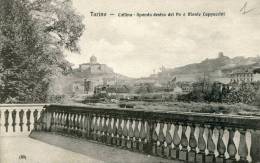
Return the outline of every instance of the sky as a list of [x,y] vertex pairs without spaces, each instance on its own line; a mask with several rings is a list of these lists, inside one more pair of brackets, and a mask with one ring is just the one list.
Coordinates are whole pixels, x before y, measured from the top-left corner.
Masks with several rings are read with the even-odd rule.
[[[238,56],[253,57],[260,54],[260,0],[217,0],[215,1],[209,0],[120,0],[73,0],[74,6],[77,12],[85,17],[83,22],[86,26],[85,31],[79,42],[81,49],[81,54],[66,53],[67,58],[76,68],[79,64],[89,62],[89,57],[93,55],[97,57],[99,63],[103,63],[113,68],[115,72],[132,77],[143,77],[159,71],[159,67],[163,65],[168,68],[173,68],[201,61],[207,58],[216,58],[221,50],[226,56],[233,57]],[[196,12],[225,12],[225,16],[213,17],[198,16],[164,17],[118,17],[117,13],[138,13],[162,13],[177,12],[181,13]],[[98,17],[91,16],[90,12],[99,12],[114,13],[114,16]],[[240,10],[247,1],[245,11],[253,9],[250,13],[243,14]]]

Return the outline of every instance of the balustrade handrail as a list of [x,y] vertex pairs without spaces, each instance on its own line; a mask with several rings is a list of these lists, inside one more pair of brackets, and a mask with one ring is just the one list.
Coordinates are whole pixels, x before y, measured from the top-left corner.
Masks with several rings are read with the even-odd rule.
[[193,123],[213,125],[229,127],[244,128],[256,130],[260,130],[260,116],[248,116],[242,115],[222,114],[204,113],[190,112],[183,112],[177,111],[161,110],[126,108],[107,107],[91,106],[85,105],[87,106],[78,105],[80,106],[57,104],[52,105],[45,105],[46,111],[61,111],[69,113],[71,112],[74,113],[76,112],[81,113],[85,113],[89,112],[101,114],[113,114],[120,115],[125,117],[134,118],[140,118],[157,122],[164,121],[173,121],[185,123]]
[[34,103],[32,104],[0,104],[0,109],[3,107],[25,107],[40,106],[47,106],[50,104],[42,103]]
[[36,126],[36,130],[46,132],[52,132],[70,136],[76,136],[84,139],[91,140],[114,146],[157,156],[180,160],[193,163],[223,163],[246,162],[248,163],[260,161],[260,117],[254,116],[231,115],[187,112],[171,111],[170,108],[166,110],[158,109],[116,108],[97,106],[79,106],[54,104],[45,107],[40,120]]
[[0,104],[0,136],[28,136],[32,130],[36,127],[38,122],[37,122],[40,117],[41,113],[43,112],[44,108],[48,106],[48,104],[43,104],[39,103],[37,104]]

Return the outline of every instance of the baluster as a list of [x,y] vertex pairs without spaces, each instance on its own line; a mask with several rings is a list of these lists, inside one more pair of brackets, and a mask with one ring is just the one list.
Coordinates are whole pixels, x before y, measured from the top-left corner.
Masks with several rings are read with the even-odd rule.
[[55,131],[56,133],[59,129],[59,112],[55,111]]
[[117,146],[121,146],[122,142],[122,138],[123,130],[122,126],[123,120],[121,118],[117,121],[118,123],[118,128],[117,132],[118,130],[117,135]]
[[179,156],[179,147],[181,140],[179,136],[179,124],[175,122],[174,123],[174,130],[173,141],[174,147],[171,151],[171,157],[175,159],[177,159]]
[[103,142],[103,141],[104,135],[103,137],[104,132],[102,131],[104,131],[104,127],[106,122],[105,121],[105,115],[102,115],[101,121],[100,132],[100,141]]
[[99,134],[100,137],[99,140],[101,142],[103,142],[103,127],[105,124],[105,119],[104,115],[101,115],[101,121],[99,129],[100,133],[99,131],[100,136]]
[[55,126],[54,127],[55,130],[53,131],[57,132],[59,127],[58,128],[59,122],[59,113],[57,112],[55,112],[54,121]]
[[16,117],[17,111],[15,109],[10,113],[12,113],[11,117],[12,115],[12,121],[11,125],[12,125],[13,132],[16,132],[15,128],[16,129],[15,125],[16,127]]
[[78,120],[79,122],[79,115],[76,113],[74,113],[75,117],[74,115],[74,135],[77,136],[78,136],[78,133],[79,129],[78,131],[79,127],[78,128],[79,123]]
[[29,120],[30,124],[29,123],[30,129],[29,131],[32,131],[34,126],[34,122],[33,111],[30,111],[30,116]]
[[229,158],[230,157],[228,153],[228,149],[227,151],[228,148],[229,134],[228,128],[226,127],[224,127],[224,131],[223,138],[222,139],[225,145],[226,149],[225,148],[225,152],[224,156],[225,154],[225,159]]
[[66,114],[63,110],[62,112],[61,121],[61,133],[64,134],[65,134],[66,128]]
[[[53,112],[51,118],[51,131],[55,131],[56,129],[56,112]],[[26,115],[25,114],[25,116],[26,116]]]
[[24,128],[24,121],[23,120],[25,115],[24,114],[24,110],[20,110],[19,115],[20,124],[19,122],[20,127],[20,131],[23,132]]
[[87,137],[89,130],[89,124],[90,120],[89,119],[89,115],[87,114],[82,114],[82,127],[81,125],[82,129],[82,136],[83,138],[87,138],[88,136]]
[[111,139],[112,145],[116,145],[117,141],[116,143],[117,139],[117,126],[118,120],[115,116],[112,118],[113,120],[111,133],[112,141]]
[[51,116],[53,116],[51,111],[44,110],[43,109],[41,113],[42,115],[41,123],[42,125],[42,131],[46,131],[50,132],[52,127],[53,121],[53,117]]
[[13,131],[12,128],[12,126],[13,121],[12,118],[13,118],[12,113],[12,109],[9,109],[8,123],[8,126],[9,130],[8,131],[10,135]]
[[87,137],[88,139],[92,139],[92,135],[93,127],[92,128],[93,122],[92,124],[94,117],[93,115],[89,113],[88,115],[87,113],[87,118],[85,122],[87,122],[87,130],[86,128],[87,133]]
[[82,121],[83,115],[84,114],[80,113],[78,115],[78,127],[77,125],[78,129],[78,137],[82,137],[83,132],[82,131]]
[[232,128],[228,128],[229,136],[227,148],[227,151],[229,155],[229,157],[226,161],[226,163],[232,163],[236,161],[235,157],[237,152],[237,150],[235,144],[233,140],[235,131],[236,130]]
[[5,132],[8,133],[8,128],[9,130],[8,126],[9,128],[9,118],[10,120],[9,115],[9,111],[7,110],[4,112],[5,116],[5,123],[4,124],[5,128]]
[[98,118],[96,114],[93,114],[93,116],[91,128],[91,138],[96,141],[97,139],[97,130]]
[[37,127],[39,123],[38,122],[38,111],[36,108],[35,111],[33,113],[34,122],[33,127],[36,131],[37,129]]
[[196,156],[198,152],[199,153],[198,143],[199,135],[199,124],[195,124],[195,128],[194,135],[197,142],[196,152]]
[[199,163],[203,163],[204,161],[205,154],[206,144],[203,136],[204,130],[204,126],[201,125],[199,128],[199,131],[198,144],[199,153],[196,154],[196,162]]
[[31,128],[30,127],[31,121],[30,123],[31,112],[29,108],[26,113],[27,123],[26,122],[27,128],[28,133],[29,132]]
[[77,114],[75,113],[73,113],[73,124],[72,122],[73,126],[73,133],[72,134],[73,136],[76,135],[77,131]]
[[77,136],[78,134],[78,114],[74,112],[73,116],[74,114],[73,121],[73,136]]
[[85,119],[85,114],[83,113],[79,113],[78,122],[79,123],[78,128],[78,135],[81,139],[82,138],[85,136],[85,127],[84,129],[85,125],[84,121]]
[[95,127],[95,114],[89,114],[89,128],[88,133],[89,131],[88,136],[89,139],[93,139],[94,134],[95,130],[94,131]]
[[234,136],[233,140],[237,150],[235,157],[235,158],[237,162],[240,158],[239,154],[238,153],[239,144],[240,140],[240,133],[238,128],[235,128]]
[[213,128],[212,126],[208,126],[208,134],[207,145],[208,153],[205,157],[205,163],[212,163],[214,160],[215,156],[214,154],[216,146],[215,145],[213,139]]
[[203,137],[205,141],[205,150],[204,154],[205,152],[205,158],[207,154],[208,155],[209,152],[207,146],[208,139],[209,129],[210,126],[208,125],[204,125],[204,130]]
[[245,136],[246,131],[245,129],[241,129],[239,130],[240,134],[240,138],[238,150],[238,153],[240,157],[240,162],[246,163],[247,161],[248,152]]
[[222,138],[223,138],[224,132],[223,128],[218,128],[219,132],[219,136],[217,146],[217,148],[219,155],[216,159],[216,163],[223,163],[224,161],[225,156],[224,156],[226,149],[225,145]]
[[40,108],[39,113],[37,116],[37,123],[38,121],[37,126],[37,130],[39,131],[43,131],[44,129],[44,127],[45,123],[44,125],[45,117],[45,113],[43,109],[41,109]]
[[97,137],[97,141],[101,142],[102,130],[102,124],[103,118],[101,114],[99,117],[98,130]]
[[81,133],[80,128],[80,119],[81,115],[80,114],[76,114],[76,120],[75,118],[76,124],[76,136],[79,137],[80,137]]
[[68,125],[68,113],[64,112],[63,113],[63,132],[62,130],[63,134],[66,134],[67,133]]
[[66,121],[67,126],[67,130],[66,134],[69,134],[71,131],[71,113],[67,113],[67,123]]
[[132,146],[134,134],[133,126],[133,122],[132,118],[130,119],[129,120],[128,134],[126,135],[128,135],[127,138],[127,147],[128,149],[132,149]]
[[165,136],[163,132],[165,124],[164,126],[164,123],[160,122],[159,125],[159,131],[157,145],[157,155],[161,156],[162,158],[164,154],[164,152],[163,154],[164,148]]
[[85,129],[86,131],[85,126],[86,114],[81,113],[80,120],[80,137],[84,138],[86,134],[85,133]]
[[152,140],[154,130],[155,130],[154,126],[156,122],[153,120],[148,120],[146,121],[145,122],[145,126],[147,135],[146,133],[146,135],[144,147],[144,152],[151,154],[153,154],[153,138]]
[[139,125],[139,122],[141,122],[137,119],[135,119],[134,124],[134,131],[133,146],[133,150],[137,151],[138,150],[139,142],[138,144],[140,136],[139,127],[138,129]]
[[19,114],[20,110],[17,109],[15,117],[15,132],[19,133]]
[[66,121],[65,134],[69,134],[71,131],[71,114],[70,113],[66,113]]
[[1,110],[0,108],[0,135],[3,135],[5,132],[4,126],[5,124],[5,116],[4,118],[5,114],[4,116],[4,110]]
[[146,142],[145,141],[146,136],[147,138],[147,134],[145,126],[145,121],[143,120],[141,121],[140,132],[140,138],[138,146],[138,148],[140,152],[144,152],[144,146]]
[[[188,143],[187,146],[187,151],[189,152],[191,149],[189,145],[190,135],[191,129],[189,125],[189,123],[187,123],[187,128],[185,134],[187,138]],[[187,160],[188,158],[188,153],[187,155]]]
[[52,113],[51,112],[47,112],[47,110],[43,110],[42,113],[43,116],[41,122],[42,127],[42,131],[51,131],[53,121],[52,117]]
[[251,134],[251,130],[246,130],[245,136],[247,148],[248,150],[247,161],[250,163],[252,162],[251,151],[252,139]]
[[218,155],[219,155],[217,146],[219,137],[219,130],[215,127],[214,126],[213,133],[213,137],[212,138],[215,145],[214,154],[216,158]]
[[63,129],[63,116],[64,116],[63,112],[59,112],[59,132],[62,133]]
[[70,113],[69,116],[69,130],[68,134],[71,135],[73,134],[73,113]]
[[109,145],[113,144],[112,143],[112,118],[113,117],[109,116],[107,122],[108,120],[107,131],[107,136],[106,134],[107,139],[106,143]]
[[94,123],[93,128],[93,140],[97,141],[98,139],[98,121],[99,123],[98,119],[99,119],[98,115],[94,115],[95,117],[94,121],[95,119]]
[[58,112],[56,112],[55,120],[56,124],[55,122],[56,126],[55,124],[56,131],[54,132],[59,132],[60,126],[59,127],[60,123],[60,113]]
[[102,134],[102,142],[105,143],[108,141],[106,140],[107,138],[108,123],[108,118],[109,120],[108,115],[105,115],[104,118],[104,124],[102,129],[103,133]]
[[75,133],[75,124],[76,114],[74,113],[72,113],[71,118],[71,126],[72,124],[71,129],[71,135],[74,135]]
[[122,121],[124,122],[124,123],[123,127],[124,125],[123,129],[122,140],[121,145],[122,147],[126,147],[127,136],[128,132],[127,128],[128,120],[126,119]]
[[86,115],[82,113],[80,115],[80,137],[85,137],[85,119]]
[[153,155],[157,155],[157,145],[158,137],[157,130],[159,123],[156,123],[156,121],[153,125],[152,140],[152,153]]
[[191,149],[190,150],[188,154],[188,162],[193,163],[195,162],[196,155],[197,141],[195,137],[195,125],[191,124],[189,124],[189,125],[191,129],[190,136],[189,145]]
[[64,111],[61,112],[60,126],[60,131],[63,135],[65,128],[65,117],[66,119]]
[[45,113],[43,112],[45,111],[40,109],[38,112],[37,117],[37,121],[38,123],[37,128],[38,130],[42,130],[43,126],[43,120],[44,118],[43,117]]
[[187,151],[188,144],[188,140],[186,134],[187,126],[184,124],[182,124],[182,131],[180,145],[181,143],[182,148],[179,153],[179,159],[185,161],[187,160],[188,154],[188,149]]
[[68,135],[72,135],[73,133],[73,113],[69,113],[68,120],[69,124]]
[[171,127],[171,123],[168,122],[167,124],[166,133],[165,140],[166,146],[164,148],[164,156],[168,158],[169,156],[170,158],[170,152],[171,148],[172,138],[170,133]]
[[80,114],[76,114],[76,136],[79,137],[81,136],[81,132],[80,127],[81,124],[80,123],[81,115]]
[[73,113],[68,113],[68,120],[67,118],[68,129],[67,133],[69,136],[72,132],[73,128],[72,120],[73,122],[72,117],[73,119],[72,114]]

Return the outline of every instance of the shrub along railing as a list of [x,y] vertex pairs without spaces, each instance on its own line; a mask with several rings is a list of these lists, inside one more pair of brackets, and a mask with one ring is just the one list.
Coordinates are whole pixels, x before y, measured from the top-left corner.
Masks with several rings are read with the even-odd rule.
[[143,153],[171,159],[183,160],[187,162],[208,163],[255,162],[260,161],[260,117],[229,115],[220,115],[197,113],[184,113],[169,111],[155,110],[157,111],[145,110],[106,108],[79,106],[51,105],[46,107],[41,118],[41,123],[38,123],[36,130],[48,131],[56,133],[78,137],[84,139],[96,141],[108,145],[123,148]]
[[40,115],[44,108],[44,104],[0,104],[0,136],[28,136],[33,129],[37,124],[37,120],[40,116]]

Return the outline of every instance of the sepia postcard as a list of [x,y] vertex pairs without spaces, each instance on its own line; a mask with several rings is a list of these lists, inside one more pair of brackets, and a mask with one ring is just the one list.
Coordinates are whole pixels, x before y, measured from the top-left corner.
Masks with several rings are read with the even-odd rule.
[[0,163],[202,163],[260,163],[260,0],[95,0],[0,0]]

